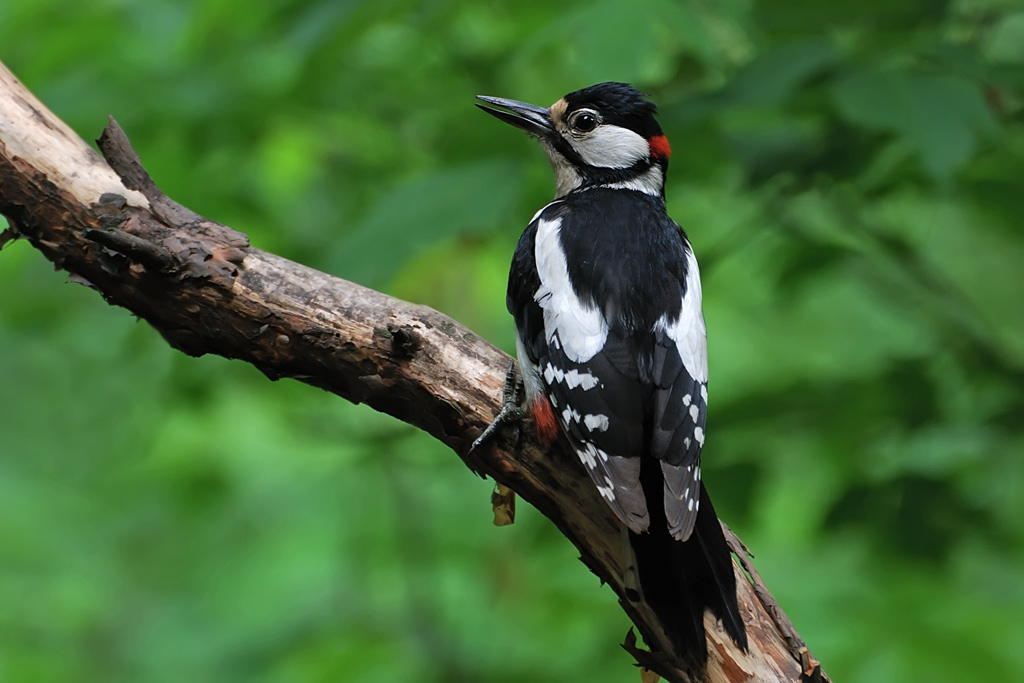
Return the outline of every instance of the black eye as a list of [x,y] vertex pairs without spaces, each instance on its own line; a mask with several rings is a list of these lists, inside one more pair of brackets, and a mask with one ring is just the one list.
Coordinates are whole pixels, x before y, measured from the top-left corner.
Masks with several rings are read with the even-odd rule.
[[595,129],[599,122],[597,115],[593,112],[585,110],[581,110],[573,115],[570,122],[570,126],[577,132],[586,133]]

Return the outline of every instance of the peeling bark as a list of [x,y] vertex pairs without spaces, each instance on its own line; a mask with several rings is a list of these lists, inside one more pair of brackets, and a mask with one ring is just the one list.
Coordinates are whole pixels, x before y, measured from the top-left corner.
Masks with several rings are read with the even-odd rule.
[[[60,269],[97,290],[109,303],[124,307],[153,326],[173,347],[193,356],[211,353],[252,363],[271,379],[293,378],[374,408],[423,429],[462,456],[470,468],[512,490],[547,516],[578,549],[583,562],[618,594],[620,603],[652,651],[639,650],[631,630],[622,646],[642,665],[672,681],[690,681],[649,605],[626,599],[621,562],[621,525],[600,498],[576,457],[563,445],[542,451],[528,429],[501,428],[493,445],[465,458],[469,445],[499,409],[507,356],[465,327],[428,307],[412,305],[251,247],[246,235],[196,214],[165,196],[153,183],[120,128],[112,120],[99,141],[105,162],[0,65],[0,210],[12,227],[0,236],[0,247],[10,238],[25,238]],[[750,637],[750,652],[740,652],[713,618],[706,616],[709,646],[708,682],[828,680],[754,570],[741,541],[725,531],[746,572],[736,567],[740,608]]]

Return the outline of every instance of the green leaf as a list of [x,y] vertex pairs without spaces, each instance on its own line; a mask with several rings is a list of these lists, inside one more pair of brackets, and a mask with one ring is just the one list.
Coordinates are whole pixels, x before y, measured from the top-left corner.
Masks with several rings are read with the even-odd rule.
[[513,220],[513,209],[520,194],[521,180],[518,165],[509,161],[493,159],[430,173],[385,192],[334,253],[330,269],[333,274],[364,284],[380,284],[396,274],[407,261],[429,245],[461,235],[488,231]]
[[865,69],[853,73],[834,86],[832,94],[842,116],[852,123],[871,130],[895,133],[915,151],[926,171],[937,180],[947,180],[968,161],[976,151],[979,135],[994,132],[996,124],[986,105],[980,88],[956,77],[945,75],[924,75],[902,71]]
[[731,83],[715,97],[734,105],[766,105],[777,104],[789,96],[796,87],[811,77],[836,63],[841,55],[834,42],[817,39],[812,39],[784,43],[763,51],[754,60],[738,73]]
[[1024,63],[1024,12],[1019,12],[1002,17],[992,29],[985,44],[985,53],[989,60],[995,63],[1005,63],[1020,64]]

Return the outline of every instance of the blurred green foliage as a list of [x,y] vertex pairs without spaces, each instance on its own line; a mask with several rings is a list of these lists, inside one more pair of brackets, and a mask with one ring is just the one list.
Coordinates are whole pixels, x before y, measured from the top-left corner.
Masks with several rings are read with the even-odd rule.
[[[747,540],[771,589],[834,679],[851,682],[1017,680],[1024,665],[1024,218],[1024,9],[1017,0],[811,2],[804,0],[522,2],[290,1],[5,0],[0,6],[0,59],[85,138],[97,137],[109,112],[119,119],[162,189],[189,207],[247,232],[255,245],[447,312],[509,350],[513,328],[503,306],[506,266],[521,229],[553,191],[548,167],[531,141],[474,110],[473,95],[490,93],[544,104],[594,81],[627,79],[653,94],[675,151],[668,190],[670,212],[688,231],[701,258],[712,367],[712,415],[705,469],[721,515]],[[150,328],[73,284],[20,241],[0,253],[0,681],[627,681],[637,676],[616,644],[629,627],[613,600],[543,517],[526,509],[512,528],[490,527],[489,484],[474,478],[449,451],[407,426],[294,382],[271,384],[250,367],[216,358],[191,359],[170,350]]]

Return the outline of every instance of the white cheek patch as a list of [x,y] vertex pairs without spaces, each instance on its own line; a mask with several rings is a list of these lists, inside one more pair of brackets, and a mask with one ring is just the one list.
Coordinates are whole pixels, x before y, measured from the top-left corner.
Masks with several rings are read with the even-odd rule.
[[584,162],[591,166],[605,168],[628,168],[649,155],[649,142],[638,134],[625,128],[611,125],[601,125],[583,139],[575,139],[570,136],[565,137]]

